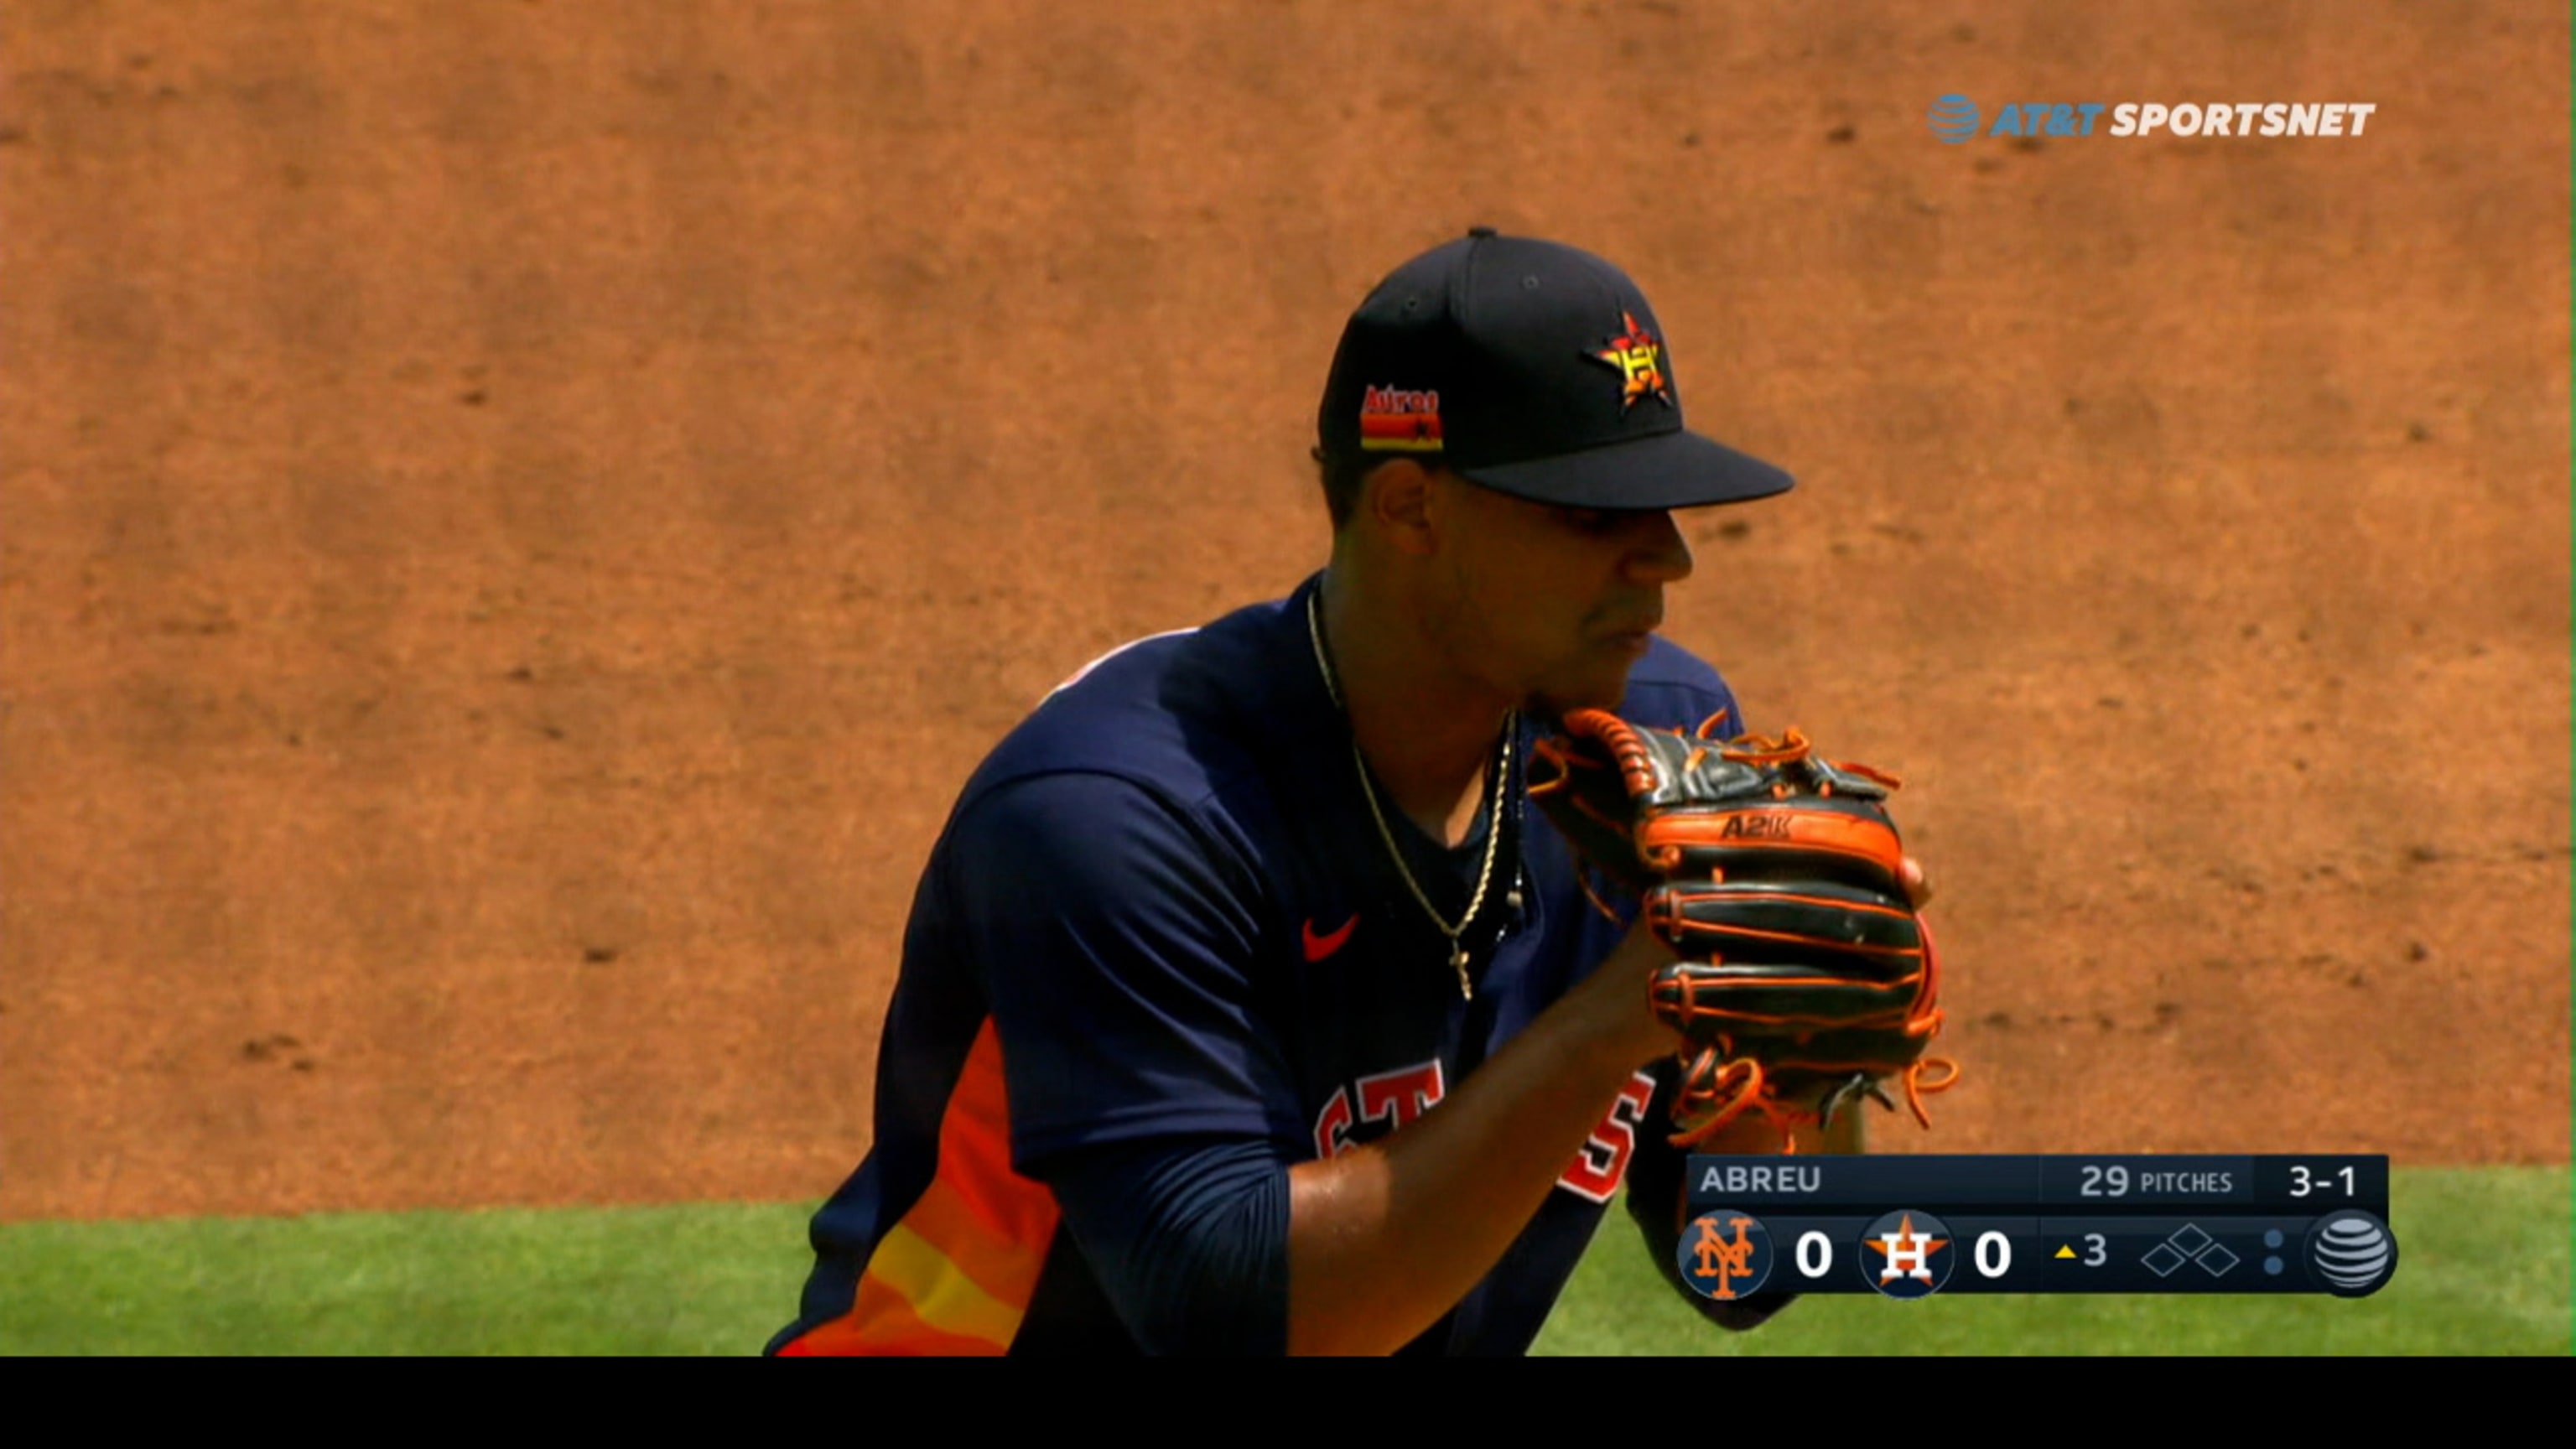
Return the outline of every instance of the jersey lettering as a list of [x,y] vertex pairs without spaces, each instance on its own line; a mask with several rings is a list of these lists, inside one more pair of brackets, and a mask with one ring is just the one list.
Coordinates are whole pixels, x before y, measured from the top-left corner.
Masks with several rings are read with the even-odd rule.
[[1356,1082],[1359,1116],[1370,1121],[1390,1121],[1397,1129],[1415,1120],[1444,1097],[1445,1087],[1441,1064],[1436,1060],[1361,1078]]
[[1632,1075],[1582,1148],[1578,1150],[1556,1184],[1596,1204],[1606,1204],[1621,1184],[1636,1144],[1636,1134],[1651,1101],[1654,1089],[1653,1079],[1642,1072]]
[[1354,1112],[1352,1089],[1338,1088],[1317,1115],[1312,1132],[1318,1159],[1338,1156],[1358,1146],[1348,1135],[1359,1120],[1387,1124],[1396,1129],[1417,1119],[1445,1096],[1445,1080],[1440,1062],[1436,1060],[1363,1077],[1355,1083],[1357,1108]]
[[1347,1151],[1354,1145],[1348,1141],[1347,1134],[1354,1120],[1347,1089],[1337,1088],[1332,1097],[1318,1114],[1314,1127],[1314,1140],[1317,1159],[1329,1159]]

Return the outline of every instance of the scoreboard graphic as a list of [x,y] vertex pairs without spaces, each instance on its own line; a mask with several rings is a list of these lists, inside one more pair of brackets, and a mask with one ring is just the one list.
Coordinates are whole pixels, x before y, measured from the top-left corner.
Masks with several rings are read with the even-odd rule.
[[2380,1289],[2394,1272],[2399,1251],[2389,1223],[2387,1156],[2317,1155],[2129,1155],[1805,1157],[1694,1155],[1689,1162],[1689,1213],[1676,1248],[1683,1281],[1705,1296],[1724,1301],[1767,1290],[1920,1298],[1939,1293],[2317,1293],[2360,1298]]

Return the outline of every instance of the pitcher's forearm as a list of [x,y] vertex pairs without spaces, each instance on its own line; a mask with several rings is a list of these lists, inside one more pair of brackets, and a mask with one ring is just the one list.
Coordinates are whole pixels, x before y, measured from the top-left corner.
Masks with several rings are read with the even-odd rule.
[[1435,1322],[1480,1281],[1522,1231],[1636,1067],[1675,1044],[1645,1006],[1644,982],[1652,951],[1622,946],[1595,976],[1533,1022],[1436,1108],[1384,1141],[1291,1169],[1288,1344],[1292,1353],[1384,1353],[1400,1347]]

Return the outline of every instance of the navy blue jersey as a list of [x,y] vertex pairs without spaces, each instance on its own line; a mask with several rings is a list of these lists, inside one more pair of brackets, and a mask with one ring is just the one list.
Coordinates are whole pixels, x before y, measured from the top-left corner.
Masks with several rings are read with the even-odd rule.
[[[1511,785],[1459,848],[1442,848],[1390,808],[1386,822],[1442,916],[1454,924],[1472,898],[1488,831],[1503,831],[1490,886],[1462,936],[1474,993],[1463,994],[1446,938],[1408,888],[1371,813],[1345,716],[1328,693],[1307,632],[1312,578],[1289,598],[1115,651],[1060,688],[998,746],[965,787],[919,884],[878,1064],[873,1150],[812,1222],[817,1259],[797,1319],[770,1344],[780,1352],[974,1352],[1137,1345],[1061,1220],[1049,1173],[1089,1152],[1163,1141],[1265,1142],[1282,1163],[1333,1155],[1380,1138],[1429,1110],[1610,952],[1623,928],[1588,905],[1564,840],[1524,801],[1532,724],[1514,742]],[[1643,1122],[1655,1084],[1642,1072],[1629,1083],[1500,1264],[1411,1349],[1468,1354],[1523,1352],[1542,1325],[1636,1152],[1673,1153]],[[1736,702],[1710,666],[1658,638],[1632,670],[1620,714],[1638,724],[1689,729]]]

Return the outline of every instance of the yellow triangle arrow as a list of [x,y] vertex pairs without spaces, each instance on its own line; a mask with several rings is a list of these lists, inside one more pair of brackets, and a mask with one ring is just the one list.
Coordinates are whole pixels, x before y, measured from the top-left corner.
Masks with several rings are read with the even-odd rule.
[[2070,1245],[2063,1245],[2053,1256],[2058,1259],[2073,1259],[2077,1256]]

